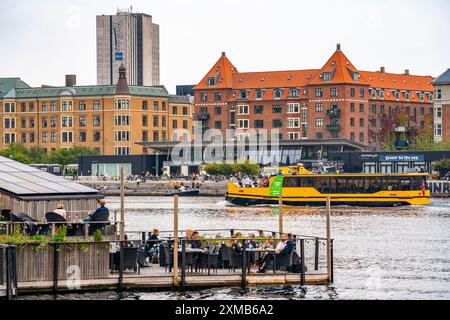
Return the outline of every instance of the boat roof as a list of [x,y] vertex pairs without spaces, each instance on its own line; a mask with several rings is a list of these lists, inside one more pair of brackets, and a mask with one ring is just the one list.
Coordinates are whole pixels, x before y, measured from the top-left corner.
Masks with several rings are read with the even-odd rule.
[[343,174],[304,174],[288,175],[284,175],[284,177],[412,177],[420,177],[429,176],[429,174],[427,173],[410,173],[388,174],[367,174],[361,173],[357,174],[345,173]]

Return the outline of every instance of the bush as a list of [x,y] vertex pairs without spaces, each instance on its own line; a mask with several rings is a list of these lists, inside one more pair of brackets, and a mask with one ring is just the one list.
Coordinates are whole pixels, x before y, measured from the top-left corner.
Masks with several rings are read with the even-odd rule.
[[208,175],[215,176],[223,175],[224,176],[228,176],[232,174],[239,174],[246,175],[255,176],[259,174],[260,169],[259,165],[247,161],[244,163],[235,163],[231,165],[229,164],[223,164],[213,163],[205,165],[203,169],[207,172]]
[[441,177],[445,176],[446,173],[450,171],[450,159],[442,159],[434,163],[433,162],[432,169],[438,171],[440,176]]

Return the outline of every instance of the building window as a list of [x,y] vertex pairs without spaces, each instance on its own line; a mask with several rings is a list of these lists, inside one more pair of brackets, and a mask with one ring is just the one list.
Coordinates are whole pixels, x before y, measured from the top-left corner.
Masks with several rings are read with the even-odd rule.
[[275,128],[282,128],[283,124],[282,126],[282,120],[280,119],[274,119],[272,122],[272,127]]
[[7,129],[15,129],[16,127],[16,119],[14,118],[5,118],[4,121],[4,128]]
[[56,132],[51,132],[51,142],[56,142],[56,136],[57,138]]
[[5,103],[4,106],[4,112],[7,113],[15,113],[15,103]]
[[147,125],[148,127],[148,117],[146,116],[142,116],[142,126],[146,127]]
[[365,96],[365,89],[360,89],[359,93],[359,97],[362,98],[366,97]]
[[322,97],[323,95],[323,89],[321,88],[316,88],[315,91],[315,96],[318,97]]
[[183,129],[188,129],[188,120],[183,120]]
[[385,113],[385,106],[384,105],[380,105],[380,113],[383,113],[381,114]]
[[153,131],[153,142],[158,142],[159,140],[159,132],[157,131]]
[[355,134],[356,133],[352,132],[350,134],[350,139],[351,141],[355,141]]
[[404,94],[405,100],[408,101],[410,100],[410,92],[409,91],[405,91]]
[[86,109],[86,105],[85,101],[80,101],[79,104],[79,110],[81,111],[85,111]]
[[[117,126],[130,126],[131,124],[131,119],[130,115],[116,115],[114,125]],[[94,118],[95,120],[95,117]]]
[[222,124],[221,121],[215,121],[214,125],[215,129],[221,129],[222,128]]
[[297,103],[293,104],[288,104],[288,113],[299,113],[300,111],[300,105]]
[[333,97],[337,97],[338,95],[338,88],[331,88],[330,91],[330,96]]
[[97,131],[94,131],[94,142],[100,142],[101,138],[101,132]]
[[115,147],[115,155],[130,155],[131,151],[131,147]]
[[323,112],[323,104],[319,103],[320,104],[316,104],[315,108],[316,112]]
[[303,124],[307,124],[307,108],[302,108],[301,112],[302,116],[302,122]]
[[364,142],[365,141],[365,137],[364,133],[361,132],[359,136],[359,140],[360,142]]
[[154,101],[153,104],[153,110],[154,112],[158,112],[159,110],[159,101]]
[[64,127],[73,127],[73,118],[71,117],[62,117],[61,120],[61,126]]
[[272,108],[272,113],[282,113],[282,106],[280,105],[274,105]]
[[263,97],[263,91],[258,89],[257,91],[256,89],[256,97],[254,97],[258,100],[261,100]]
[[42,141],[43,143],[47,143],[48,141],[48,134],[47,132],[43,132],[42,135]]
[[[115,135],[115,142],[129,142],[131,139],[131,132],[129,131],[114,131]],[[95,140],[95,132],[94,134],[94,142]]]
[[282,94],[282,90],[280,89],[275,89],[274,92],[274,98],[276,99],[280,99]]
[[264,106],[260,105],[256,105],[255,107],[254,105],[254,114],[262,114],[264,110]]
[[16,134],[14,133],[5,133],[4,136],[4,143],[7,144],[15,143],[16,141]]
[[35,111],[34,108],[34,103],[29,103],[29,112],[32,113]]
[[249,113],[249,106],[247,105],[239,105],[238,108],[238,115],[248,115]]
[[27,125],[26,124],[27,122],[25,118],[22,118],[21,121],[21,128],[26,128]]
[[221,101],[222,96],[220,92],[216,92],[214,96],[215,97],[215,101]]
[[94,116],[93,119],[93,126],[100,126],[101,124],[101,120],[100,116]]
[[315,126],[318,127],[322,127],[323,125],[323,118],[316,118],[315,121]]
[[288,132],[287,137],[288,135],[288,140],[300,140],[300,136],[299,132]]
[[288,121],[288,128],[299,128],[300,126],[300,119],[298,118],[289,118],[287,119]]
[[48,124],[48,122],[47,118],[42,118],[42,128],[47,128]]
[[51,101],[50,106],[50,110],[53,112],[55,112],[57,108],[56,103],[56,101]]
[[290,96],[293,97],[298,97],[299,95],[299,90],[296,88],[291,88],[290,91]]
[[436,124],[435,129],[435,135],[440,137],[441,135],[442,137],[442,125],[440,124]]
[[359,123],[360,127],[364,127],[365,125],[365,123],[364,118],[360,118],[359,121]]
[[220,107],[215,107],[214,110],[214,114],[217,115],[221,115],[222,113],[222,108]]
[[355,112],[355,103],[350,103],[350,112]]
[[158,127],[159,125],[159,117],[157,116],[153,116],[153,127]]
[[331,81],[331,73],[327,72],[325,73],[323,73],[322,76],[324,81]]
[[166,116],[162,116],[161,120],[161,124],[164,129],[166,126]]
[[24,113],[26,112],[26,103],[21,103],[21,112]]
[[248,95],[247,90],[241,90],[240,93],[240,98],[243,99],[247,99],[248,97]]
[[47,112],[47,102],[42,102],[42,112]]
[[32,119],[29,119],[30,128],[34,128],[35,126],[35,122],[34,118],[30,118]]
[[420,115],[423,116],[425,115],[425,111],[424,107],[420,107]]
[[436,98],[437,100],[441,100],[442,98],[442,89],[437,89],[436,92]]
[[356,93],[355,90],[356,92],[355,88],[350,88],[350,97],[355,97]]
[[247,119],[239,119],[238,122],[238,128],[243,129],[248,129],[249,127],[249,120]]
[[178,110],[177,106],[173,106],[172,109],[172,113],[173,115],[177,115],[178,114],[177,110]]
[[73,132],[62,132],[61,135],[61,142],[65,143],[69,143],[73,142]]
[[201,101],[207,101],[207,94],[205,93],[201,93],[200,98]]
[[442,107],[436,107],[436,118],[442,118]]
[[216,84],[216,78],[214,77],[209,77],[208,80],[208,86],[215,86]]
[[96,110],[99,110],[103,107],[100,105],[100,101],[96,100],[95,99],[93,106],[95,111]]
[[355,127],[355,119],[354,118],[350,118],[350,125],[351,127]]
[[142,101],[142,110],[148,110],[148,101],[144,101],[146,100]]
[[360,104],[359,107],[359,112],[364,113],[365,111],[364,112],[365,108],[364,104]]
[[[130,100],[126,99],[121,99],[123,100],[115,100],[115,109],[118,110],[129,110],[130,108]],[[95,103],[94,104],[95,106]]]
[[371,112],[375,114],[377,111],[377,106],[376,105],[372,105],[371,110],[373,111]]
[[161,108],[161,109],[164,113],[166,110],[166,102],[164,101],[162,101]]
[[264,126],[264,121],[262,120],[255,120],[254,123],[254,127],[257,128],[263,128]]
[[384,90],[380,89],[382,90],[379,90],[379,93],[380,99],[384,99]]
[[70,111],[72,111],[72,101],[62,101],[61,107],[61,111],[65,112]]
[[173,120],[172,125],[173,128],[175,129],[179,128],[178,127],[177,123],[178,124],[177,120]]

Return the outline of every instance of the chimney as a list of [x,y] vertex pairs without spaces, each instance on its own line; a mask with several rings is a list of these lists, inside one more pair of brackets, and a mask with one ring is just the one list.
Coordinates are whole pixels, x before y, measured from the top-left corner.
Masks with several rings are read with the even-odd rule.
[[337,51],[341,51],[341,44],[339,43],[337,43]]
[[409,69],[405,69],[405,73],[403,74],[407,75],[410,75],[410,70]]
[[225,57],[226,55],[226,53],[224,52],[222,52],[222,57]]
[[380,71],[381,73],[385,73],[385,67],[380,67]]
[[67,87],[71,87],[76,86],[76,75],[66,75],[65,78],[65,86]]

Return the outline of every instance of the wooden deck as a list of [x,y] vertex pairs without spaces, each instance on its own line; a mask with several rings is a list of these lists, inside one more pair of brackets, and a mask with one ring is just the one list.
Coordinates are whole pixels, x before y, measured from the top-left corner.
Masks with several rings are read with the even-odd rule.
[[[173,284],[173,275],[164,269],[154,264],[153,266],[140,269],[140,274],[129,271],[124,272],[123,279],[123,287],[125,290],[130,289],[141,290],[150,289],[171,289],[176,288]],[[186,273],[185,287],[190,288],[196,288],[234,286],[240,286],[242,283],[241,269],[234,272],[226,270],[211,271],[209,276],[207,271],[192,273]],[[118,283],[118,274],[115,273],[106,278],[90,280],[80,280],[78,288],[73,288],[73,282],[66,280],[58,280],[58,292],[74,292],[102,290],[116,290]],[[259,274],[253,273],[257,270],[253,268],[251,274],[247,274],[246,279],[246,285],[250,286],[257,285],[300,285],[301,281],[300,274],[289,274],[278,270],[275,275],[271,269],[264,274]],[[53,281],[28,281],[28,282],[18,282],[18,289],[19,295],[25,293],[51,293],[53,290]],[[325,272],[310,271],[305,274],[305,285],[325,285],[329,283]],[[5,296],[5,290],[0,287],[0,296]]]

